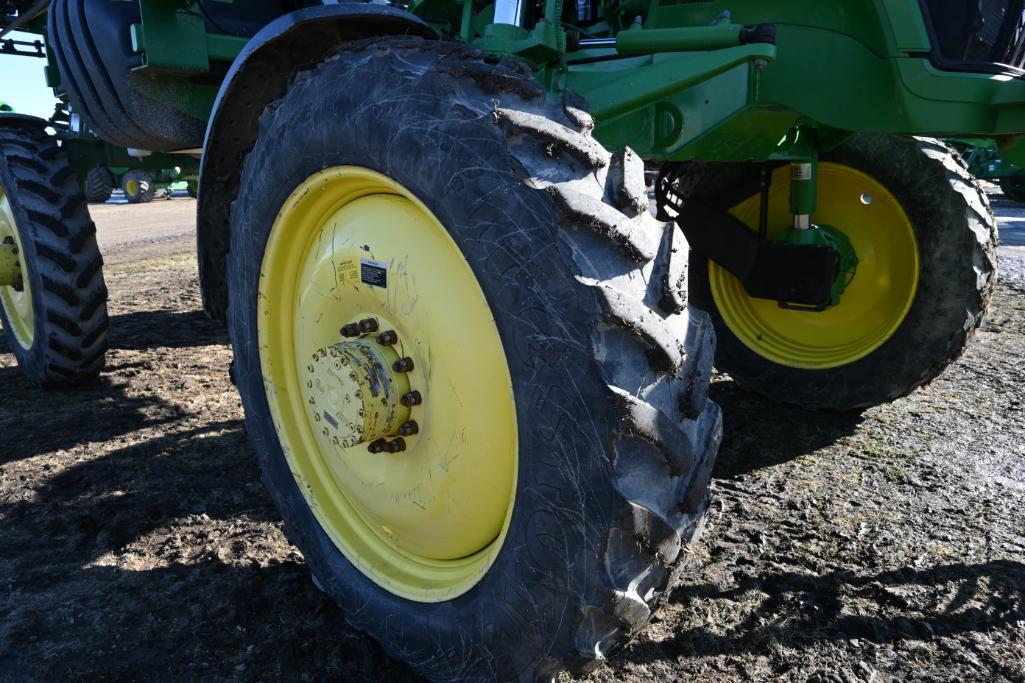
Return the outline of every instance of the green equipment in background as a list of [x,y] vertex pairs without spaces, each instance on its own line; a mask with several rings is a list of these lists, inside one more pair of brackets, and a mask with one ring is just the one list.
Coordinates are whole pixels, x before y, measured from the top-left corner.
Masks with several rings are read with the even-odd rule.
[[1025,169],[1009,161],[1002,156],[994,141],[989,139],[962,139],[950,140],[961,153],[968,165],[970,172],[977,178],[998,184],[1006,197],[1018,202],[1025,202]]

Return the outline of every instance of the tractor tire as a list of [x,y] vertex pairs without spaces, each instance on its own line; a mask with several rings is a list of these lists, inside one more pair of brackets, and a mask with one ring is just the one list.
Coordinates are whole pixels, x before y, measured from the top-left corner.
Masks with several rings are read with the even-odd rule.
[[1025,203],[1025,175],[1017,175],[999,178],[997,182],[1006,198],[1019,203]]
[[0,287],[0,314],[9,347],[27,378],[47,388],[75,384],[94,378],[103,368],[108,333],[107,293],[102,272],[102,261],[85,198],[57,140],[39,127],[23,124],[0,124],[0,190],[4,199],[0,216],[0,234],[16,243],[21,254],[22,288]]
[[[711,285],[709,261],[692,253],[689,277],[692,302],[710,312],[717,332],[717,366],[741,385],[778,402],[794,404],[807,409],[861,409],[900,398],[931,381],[960,355],[984,316],[996,278],[996,223],[987,199],[960,156],[949,145],[935,139],[858,134],[820,158],[819,207],[828,213],[835,194],[822,176],[823,168],[845,173],[875,190],[863,191],[857,185],[845,186],[843,199],[846,207],[873,204],[893,207],[892,215],[904,214],[917,254],[917,283],[908,292],[886,335],[873,340],[874,348],[861,347],[862,353],[848,362],[832,361],[819,368],[767,356],[760,340],[789,335],[791,330],[778,328],[755,339],[736,323],[728,323]],[[859,277],[893,283],[905,272],[914,272],[914,259],[896,259],[874,277],[865,274],[886,247],[887,234],[896,234],[893,224],[880,221],[880,240],[869,241],[850,286],[837,305],[823,313],[805,312],[781,313],[800,325],[802,316],[837,316],[816,320],[832,330],[820,328],[815,332],[823,339],[840,328],[855,330],[867,316],[885,305],[868,300],[864,315],[843,316],[845,305],[859,305],[853,288]],[[710,167],[689,194],[727,210],[758,194],[759,170],[752,165],[734,164]],[[787,222],[785,178],[777,205],[770,201],[770,217],[775,210],[776,223]],[[838,224],[827,216],[821,222],[831,224],[856,241],[859,230],[871,230],[867,222],[856,226]]]
[[125,173],[121,182],[121,187],[126,199],[130,203],[148,203],[152,201],[155,195],[156,189],[152,176],[147,173],[135,170],[132,170]]
[[85,183],[85,195],[88,202],[93,203],[104,203],[109,200],[113,192],[116,182],[114,175],[108,168],[100,166],[89,170],[86,176]]
[[[290,539],[301,549],[319,586],[338,602],[351,624],[375,637],[392,656],[403,659],[434,680],[548,680],[564,669],[586,671],[630,640],[663,602],[678,573],[694,565],[687,544],[700,535],[709,501],[707,488],[721,436],[720,408],[707,400],[715,336],[707,315],[687,306],[685,291],[668,287],[686,265],[686,245],[677,227],[659,223],[648,213],[642,162],[632,151],[610,154],[591,135],[592,119],[575,105],[550,98],[521,63],[494,60],[464,45],[393,38],[350,43],[333,57],[299,74],[282,97],[264,110],[257,142],[246,158],[231,221],[228,321],[248,433]],[[306,400],[276,384],[275,325],[261,317],[294,284],[272,278],[271,264],[292,262],[267,246],[326,243],[291,235],[275,243],[277,216],[328,195],[304,190],[312,178],[374,173],[434,216],[475,279],[510,378],[467,401],[432,407],[432,397],[452,380],[435,364],[424,395],[423,439],[386,467],[416,467],[418,454],[438,442],[443,466],[451,458],[491,458],[509,448],[516,468],[508,494],[510,509],[491,564],[475,569],[468,585],[426,597],[401,596],[394,566],[360,562],[340,547],[358,540],[330,517],[331,498],[314,493],[324,482],[289,466],[308,456],[283,436],[309,427],[286,420],[283,406],[305,407]],[[412,224],[376,219],[366,241],[346,234],[360,226],[339,220],[320,229],[338,231],[335,243],[387,262],[388,248],[400,254],[377,282],[393,282],[394,292],[346,280],[344,301],[383,290],[400,316],[412,286],[437,325],[467,311],[451,298],[463,290],[430,290],[424,280],[441,276],[407,265],[419,248]],[[466,403],[507,400],[517,438],[467,443],[460,430],[478,427],[465,421],[451,433],[430,432],[432,415],[463,415]],[[426,363],[446,353],[467,364],[487,339],[466,333],[453,347],[435,342]],[[344,321],[309,316],[301,324],[336,336]],[[398,223],[405,239],[382,245],[377,230]],[[381,504],[398,506],[411,496],[429,499],[418,486]],[[365,445],[337,452],[344,458],[372,458]],[[469,365],[468,374],[495,372],[494,366]],[[298,319],[282,339],[305,333]],[[459,527],[444,542],[461,541]],[[348,266],[337,258],[338,278]],[[448,476],[447,464],[432,477]]]

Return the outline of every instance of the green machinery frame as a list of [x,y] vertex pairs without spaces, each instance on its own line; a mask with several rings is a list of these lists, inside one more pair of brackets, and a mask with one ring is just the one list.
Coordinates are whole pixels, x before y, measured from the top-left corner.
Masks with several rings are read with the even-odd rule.
[[[807,159],[811,150],[833,146],[849,131],[981,136],[996,139],[1007,158],[1025,157],[1016,147],[1025,126],[1025,81],[979,73],[940,71],[929,62],[930,37],[917,0],[842,0],[826,3],[768,3],[746,0],[687,3],[670,0],[603,0],[598,21],[581,30],[564,21],[563,0],[545,0],[543,16],[529,28],[495,22],[495,3],[477,11],[473,0],[417,0],[408,7],[444,35],[472,43],[489,52],[524,59],[536,69],[539,80],[551,91],[572,90],[586,98],[596,122],[596,135],[607,147],[631,146],[642,158],[661,161]],[[131,27],[132,44],[144,59],[137,70],[182,86],[165,91],[168,101],[187,112],[208,116],[217,85],[186,84],[184,77],[209,72],[216,64],[230,62],[246,43],[245,38],[208,33],[201,12],[188,0],[139,0],[141,23]],[[770,21],[777,27],[776,44],[757,42],[742,44],[743,28]],[[58,78],[51,62],[48,74],[52,86]]]

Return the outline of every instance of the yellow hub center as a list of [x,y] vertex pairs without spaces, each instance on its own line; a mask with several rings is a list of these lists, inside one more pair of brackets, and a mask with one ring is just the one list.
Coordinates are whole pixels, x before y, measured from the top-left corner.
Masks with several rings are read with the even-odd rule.
[[450,599],[470,589],[495,561],[511,517],[516,486],[518,445],[512,386],[504,351],[492,313],[474,273],[444,226],[416,196],[385,176],[364,168],[347,166],[326,169],[308,178],[286,199],[272,226],[262,261],[257,305],[260,357],[269,408],[283,453],[303,495],[324,531],[347,558],[373,581],[404,598],[429,602]]
[[34,338],[34,318],[29,277],[24,260],[24,250],[14,217],[13,208],[4,190],[0,187],[0,243],[4,244],[9,255],[17,259],[17,263],[18,275],[10,285],[0,285],[0,300],[11,328],[7,333],[12,334],[17,343],[25,349],[31,348]]
[[[839,304],[819,313],[783,309],[774,301],[750,297],[736,277],[714,263],[709,263],[709,283],[717,309],[730,330],[751,350],[769,360],[792,368],[825,369],[849,364],[872,353],[896,332],[911,306],[917,289],[919,270],[918,248],[913,226],[896,197],[871,176],[842,164],[823,162],[819,164],[817,206],[813,222],[832,226],[847,235],[859,260],[855,276],[840,298]],[[789,167],[783,166],[773,172],[768,201],[768,236],[771,240],[793,222],[789,210]],[[760,196],[756,194],[730,209],[733,214],[755,230],[759,220]]]
[[409,382],[405,374],[394,370],[394,366],[400,359],[391,346],[383,346],[374,341],[361,339],[336,343],[315,353],[304,374],[309,397],[307,411],[312,422],[323,424],[320,434],[323,438],[322,447],[330,450],[350,447],[395,435],[410,417],[410,408],[401,404],[401,397],[409,392]]

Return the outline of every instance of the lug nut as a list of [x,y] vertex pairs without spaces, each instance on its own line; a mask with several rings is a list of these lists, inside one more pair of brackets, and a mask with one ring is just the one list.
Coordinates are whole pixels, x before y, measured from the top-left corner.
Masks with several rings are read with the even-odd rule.
[[369,334],[377,331],[379,327],[377,319],[372,318],[360,320],[358,324],[360,332],[364,334]]
[[417,434],[419,430],[418,423],[413,420],[409,420],[401,425],[397,431],[403,436],[409,436]]
[[386,444],[385,450],[390,453],[394,453],[399,452],[406,450],[406,445],[405,440],[401,437],[397,437]]
[[385,450],[388,444],[387,440],[383,438],[379,438],[368,445],[368,451],[373,454],[379,453]]
[[418,405],[422,403],[422,397],[419,391],[413,390],[403,395],[400,399],[400,403],[404,406],[408,407]]
[[397,341],[397,333],[393,330],[387,330],[377,335],[377,342],[382,345],[387,346],[394,345]]
[[412,358],[408,357],[403,357],[393,363],[393,369],[398,372],[408,373],[413,370],[414,366]]
[[344,325],[340,330],[340,333],[345,337],[355,337],[360,335],[360,325],[357,323],[352,323]]

